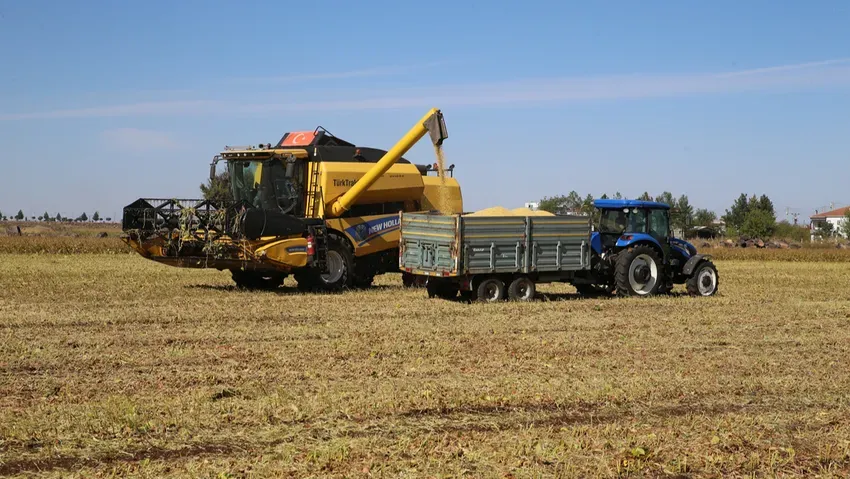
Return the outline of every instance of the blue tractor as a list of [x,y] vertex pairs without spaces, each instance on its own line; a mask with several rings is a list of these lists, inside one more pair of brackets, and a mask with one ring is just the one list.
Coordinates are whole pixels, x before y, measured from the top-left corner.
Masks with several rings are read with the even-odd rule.
[[599,210],[599,222],[591,236],[591,267],[586,275],[578,275],[571,281],[581,295],[616,294],[622,296],[646,296],[671,292],[675,284],[685,284],[688,294],[695,296],[712,296],[717,292],[719,281],[718,271],[709,256],[698,253],[695,247],[687,241],[674,237],[671,230],[669,205],[657,202],[634,200],[601,199],[593,201],[595,208]]

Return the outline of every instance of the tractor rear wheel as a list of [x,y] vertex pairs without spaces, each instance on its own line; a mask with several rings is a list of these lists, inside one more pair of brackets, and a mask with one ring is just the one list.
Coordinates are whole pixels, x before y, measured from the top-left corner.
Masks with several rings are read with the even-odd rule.
[[692,296],[711,296],[717,293],[719,282],[719,276],[715,266],[711,261],[707,260],[699,264],[687,281],[686,286],[688,294]]
[[248,289],[271,290],[275,289],[282,285],[287,275],[287,273],[271,272],[248,271],[233,269],[231,273],[232,278],[239,288]]
[[648,296],[656,294],[663,281],[662,274],[662,264],[657,252],[650,246],[639,245],[628,249],[620,253],[615,267],[615,280],[617,294],[621,296]]

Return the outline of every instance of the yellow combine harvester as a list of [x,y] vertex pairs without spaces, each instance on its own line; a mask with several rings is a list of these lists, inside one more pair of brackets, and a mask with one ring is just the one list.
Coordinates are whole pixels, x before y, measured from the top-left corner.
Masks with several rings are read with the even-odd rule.
[[276,288],[291,272],[303,290],[329,290],[369,286],[376,274],[398,271],[399,212],[442,211],[449,214],[462,212],[462,196],[451,167],[442,171],[430,166],[412,164],[402,156],[427,133],[438,150],[448,135],[441,111],[433,108],[389,150],[359,147],[334,136],[324,129],[286,133],[276,145],[226,149],[214,158],[210,173],[214,178],[218,161],[226,162],[232,198],[224,204],[206,200],[140,199],[124,208],[122,239],[145,258],[173,266],[230,270],[236,285],[253,288]]

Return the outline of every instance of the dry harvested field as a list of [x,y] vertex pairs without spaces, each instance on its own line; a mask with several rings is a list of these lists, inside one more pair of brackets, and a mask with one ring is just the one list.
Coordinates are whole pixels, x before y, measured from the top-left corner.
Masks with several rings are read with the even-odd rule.
[[397,275],[382,276],[374,290],[322,296],[296,293],[290,282],[278,292],[247,292],[234,289],[226,272],[169,268],[126,254],[0,254],[0,475],[50,477],[617,477],[720,477],[765,476],[848,477],[850,462],[850,255],[826,251],[835,258],[799,250],[756,253],[777,256],[719,259],[720,295],[714,298],[578,299],[569,286],[546,287],[544,299],[528,304],[479,305],[427,299],[423,290],[403,290]]

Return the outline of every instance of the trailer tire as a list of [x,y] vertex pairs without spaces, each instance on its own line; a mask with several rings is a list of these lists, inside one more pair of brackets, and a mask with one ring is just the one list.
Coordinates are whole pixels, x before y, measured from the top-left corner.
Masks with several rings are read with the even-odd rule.
[[716,268],[712,261],[707,260],[702,262],[696,267],[691,276],[687,279],[686,288],[689,295],[694,296],[713,296],[717,291],[719,284],[719,276]]
[[615,270],[616,293],[621,296],[650,296],[656,294],[660,286],[664,280],[662,263],[655,249],[645,245],[638,245],[619,253]]
[[459,289],[458,285],[448,281],[429,278],[426,284],[426,288],[429,298],[437,297],[441,299],[450,300],[454,299],[458,296]]
[[505,293],[505,285],[503,281],[497,277],[492,276],[484,279],[479,283],[476,289],[476,295],[478,300],[482,302],[497,302],[503,300]]
[[536,292],[536,286],[534,282],[526,276],[517,276],[510,284],[508,288],[508,296],[511,300],[518,301],[530,301],[534,299]]

